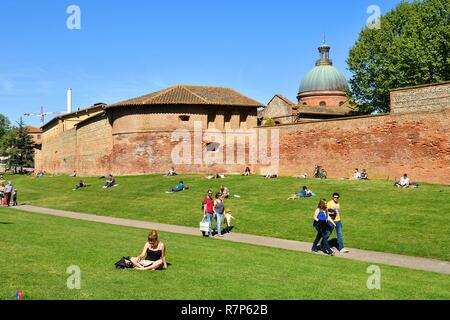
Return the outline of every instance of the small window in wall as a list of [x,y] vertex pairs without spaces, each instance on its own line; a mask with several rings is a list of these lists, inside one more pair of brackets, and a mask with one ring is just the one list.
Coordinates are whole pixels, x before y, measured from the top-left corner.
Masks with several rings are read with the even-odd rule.
[[275,121],[275,125],[280,125],[281,124],[280,121]]
[[41,139],[41,135],[37,135],[37,139]]
[[325,101],[321,101],[319,105],[323,107],[326,106],[326,102]]
[[179,118],[182,122],[188,122],[190,120],[190,116],[186,115],[180,115]]
[[214,113],[210,113],[212,114],[208,114],[207,119],[208,117],[208,128],[214,128],[215,121],[216,119],[216,114]]
[[219,151],[220,145],[219,143],[214,143],[214,142],[212,143],[208,143],[206,146],[208,152],[215,152]]
[[303,102],[303,105],[307,105],[307,103],[305,102]]

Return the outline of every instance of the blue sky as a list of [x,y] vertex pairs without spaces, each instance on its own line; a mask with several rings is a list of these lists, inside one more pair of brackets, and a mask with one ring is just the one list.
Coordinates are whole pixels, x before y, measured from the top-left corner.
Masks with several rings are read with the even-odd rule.
[[[342,70],[346,77],[350,78],[345,61],[351,48],[370,15],[366,9],[371,5],[378,5],[383,13],[392,9],[400,0],[325,0],[319,1],[277,0],[178,1],[134,0],[70,0],[1,0],[0,6],[0,112],[16,122],[23,113],[38,112],[42,104],[46,111],[62,112],[66,110],[66,92],[69,87],[73,89],[74,108],[84,108],[98,102],[111,103],[138,96],[177,84],[213,85],[230,87],[265,104],[276,93],[281,93],[294,101],[302,78],[313,67],[318,55],[317,48],[322,41],[324,32],[332,48],[331,55],[335,66]],[[69,30],[65,24],[70,15],[66,12],[69,5],[78,5],[81,11],[81,30]],[[23,118],[28,125],[41,126],[38,117]]]

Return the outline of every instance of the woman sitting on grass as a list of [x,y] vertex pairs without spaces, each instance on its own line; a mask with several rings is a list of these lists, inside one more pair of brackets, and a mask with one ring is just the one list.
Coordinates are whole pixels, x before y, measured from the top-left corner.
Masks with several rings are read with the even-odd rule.
[[158,241],[158,234],[156,230],[151,230],[148,236],[148,240],[145,245],[141,254],[137,257],[133,257],[129,260],[133,263],[135,269],[140,270],[155,270],[166,269],[167,265],[165,253],[165,246],[162,242]]
[[108,180],[103,187],[104,188],[108,188],[115,187],[117,185],[116,182],[115,178],[111,175]]

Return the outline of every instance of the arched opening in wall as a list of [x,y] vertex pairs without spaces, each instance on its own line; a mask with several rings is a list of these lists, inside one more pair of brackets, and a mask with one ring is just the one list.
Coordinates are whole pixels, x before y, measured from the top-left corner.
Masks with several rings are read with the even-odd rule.
[[307,105],[307,103],[305,102],[303,102],[302,105]]
[[190,120],[190,116],[186,115],[180,115],[179,118],[181,122],[188,122]]
[[322,101],[318,104],[322,107],[326,106],[326,102],[324,101]]
[[282,123],[279,121],[275,121],[275,125],[280,125]]
[[208,143],[206,144],[206,148],[207,152],[218,152],[220,147],[220,144],[219,143],[211,142],[213,143]]

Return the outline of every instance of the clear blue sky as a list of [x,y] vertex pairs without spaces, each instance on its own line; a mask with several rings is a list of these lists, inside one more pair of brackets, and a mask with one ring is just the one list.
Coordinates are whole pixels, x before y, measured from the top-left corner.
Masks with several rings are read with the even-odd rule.
[[[23,113],[38,112],[42,104],[47,111],[66,111],[66,88],[73,88],[74,108],[84,108],[98,102],[112,103],[152,92],[176,84],[186,84],[227,86],[266,104],[275,93],[281,93],[294,101],[302,78],[313,67],[318,55],[317,48],[325,35],[332,48],[331,55],[335,65],[350,79],[345,61],[368,17],[367,8],[374,4],[379,6],[383,14],[393,8],[400,0],[328,0],[314,1],[292,0],[210,0],[206,1],[170,0],[136,0],[132,1],[112,0],[33,0],[1,0],[0,6],[0,112],[16,122]],[[69,30],[66,26],[68,5],[77,4],[81,10],[81,30]],[[39,118],[23,118],[27,124],[40,126]]]

